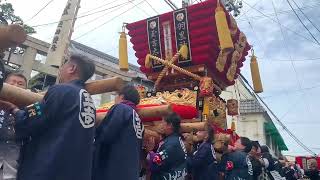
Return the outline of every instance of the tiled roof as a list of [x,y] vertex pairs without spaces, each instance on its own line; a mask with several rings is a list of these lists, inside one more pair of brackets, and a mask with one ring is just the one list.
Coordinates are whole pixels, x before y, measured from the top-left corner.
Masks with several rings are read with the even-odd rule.
[[253,99],[251,100],[240,100],[240,113],[257,113],[266,112],[266,111],[260,104],[257,100]]
[[[82,44],[78,42],[71,40],[71,43],[75,48],[80,49],[80,50],[96,56],[111,62],[115,64],[117,64],[119,63],[119,59],[117,58],[102,52],[85,45]],[[129,69],[138,72],[140,72],[140,68],[139,67],[132,64],[129,64]]]

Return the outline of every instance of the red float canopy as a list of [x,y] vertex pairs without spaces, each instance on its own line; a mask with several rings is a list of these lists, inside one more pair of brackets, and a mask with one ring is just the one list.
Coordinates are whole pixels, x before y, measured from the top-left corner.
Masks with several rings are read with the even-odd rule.
[[[222,88],[234,84],[234,80],[238,77],[241,68],[250,48],[243,33],[238,28],[234,19],[225,11],[230,31],[231,31],[233,41],[235,45],[235,50],[241,48],[238,57],[233,57],[233,51],[226,58],[226,63],[223,70],[220,72],[216,66],[218,56],[220,52],[218,36],[215,19],[215,10],[217,6],[217,0],[208,0],[191,6],[189,6],[185,9],[182,9],[132,23],[127,25],[135,53],[142,72],[143,72],[148,76],[155,72],[160,71],[162,67],[157,67],[154,64],[154,68],[148,69],[144,65],[146,55],[149,53],[165,59],[170,51],[173,56],[177,51],[177,46],[183,42],[188,44],[190,57],[185,61],[180,61],[175,64],[186,67],[197,65],[202,65],[210,71],[208,75],[212,77],[215,82]],[[186,33],[188,33],[184,41],[182,36]],[[186,16],[186,21],[182,22],[182,19]],[[228,71],[232,72],[228,79]],[[156,51],[160,51],[158,55]]]

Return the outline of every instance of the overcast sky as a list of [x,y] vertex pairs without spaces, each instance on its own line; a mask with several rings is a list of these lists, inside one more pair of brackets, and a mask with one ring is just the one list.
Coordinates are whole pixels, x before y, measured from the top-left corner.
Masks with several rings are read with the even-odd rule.
[[[275,113],[292,132],[304,143],[316,153],[320,154],[320,122],[319,118],[320,98],[319,92],[320,88],[320,46],[315,42],[304,28],[292,11],[286,0],[273,0],[275,4],[273,8],[272,0],[245,0],[244,6],[241,10],[241,15],[237,18],[238,26],[246,35],[250,44],[253,45],[259,61],[260,70],[265,91],[261,95]],[[134,0],[130,3],[126,0],[82,0],[78,16],[86,13],[94,8],[93,12],[109,8],[113,6],[118,7],[77,20],[72,38],[79,42],[109,54],[117,57],[119,33],[123,22],[132,22],[169,11],[170,7],[162,0],[147,0],[153,8],[148,5],[145,0]],[[54,0],[37,16],[30,20],[49,0],[7,0],[13,4],[16,14],[22,17],[28,25],[34,26],[59,20],[67,0]],[[311,21],[320,29],[320,0],[294,0]],[[51,42],[57,24],[36,27],[37,34],[32,35],[45,41]],[[278,128],[290,150],[284,153],[297,155],[306,154],[283,130]],[[320,32],[310,24],[302,14],[297,10],[300,17],[316,38],[320,41]],[[249,59],[241,70],[245,77],[251,82]],[[132,48],[129,48],[129,59],[131,63],[137,64]],[[181,7],[181,0],[174,0],[177,6]],[[124,4],[121,8],[118,4]],[[264,18],[263,14],[269,16]],[[249,6],[254,6],[254,10]]]

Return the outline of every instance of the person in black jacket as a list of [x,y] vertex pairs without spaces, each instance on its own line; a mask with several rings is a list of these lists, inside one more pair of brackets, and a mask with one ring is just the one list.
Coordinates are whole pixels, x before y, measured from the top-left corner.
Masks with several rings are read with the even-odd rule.
[[198,149],[193,153],[193,156],[189,157],[188,156],[187,163],[188,167],[191,169],[193,180],[214,180],[218,179],[218,170],[216,158],[215,153],[213,146],[214,132],[213,128],[210,126],[206,126],[207,130],[205,131],[198,131],[196,135],[198,141],[199,141],[200,145]]
[[262,170],[263,166],[261,160],[261,147],[258,141],[252,141],[252,148],[249,154],[249,157],[252,164],[253,170],[253,180],[258,180],[260,175],[262,174]]
[[186,160],[187,154],[186,149],[179,134],[180,126],[180,117],[176,113],[172,113],[167,116],[164,119],[161,123],[162,129],[164,130],[164,134],[165,138],[160,142],[159,147],[156,153],[152,152],[154,151],[149,152],[148,156],[149,164],[151,172],[151,180],[167,180],[171,179],[178,180],[184,180],[186,175]]
[[136,105],[139,104],[140,98],[139,93],[133,85],[128,84],[121,89],[116,98],[114,106],[110,109],[102,123],[97,127],[94,146],[95,148],[94,152],[93,171],[93,180],[138,180],[140,172],[140,157],[142,150],[142,140],[144,132],[144,127],[136,110]]
[[90,95],[84,88],[84,83],[94,74],[95,68],[94,64],[89,60],[82,56],[72,55],[69,60],[59,69],[59,78],[60,84],[51,87],[45,95],[43,100],[21,109],[10,103],[1,101],[0,106],[6,107],[8,111],[15,115],[15,130],[17,138],[22,138],[29,139],[23,146],[21,150],[21,160],[17,177],[18,180],[68,180],[72,179],[83,180],[91,179],[92,151],[94,138],[95,112],[95,107],[92,99]]
[[220,171],[222,171],[225,177],[225,180],[235,180],[233,179],[242,180],[251,180],[253,175],[253,171],[251,162],[248,156],[248,154],[251,150],[252,149],[252,145],[251,140],[245,137],[240,137],[235,143],[233,150],[234,151],[223,155],[219,167],[220,165]]

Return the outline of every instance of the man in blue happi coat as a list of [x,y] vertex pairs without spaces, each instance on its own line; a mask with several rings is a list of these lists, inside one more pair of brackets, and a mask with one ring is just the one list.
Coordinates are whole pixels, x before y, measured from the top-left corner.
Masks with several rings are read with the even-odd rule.
[[97,127],[94,146],[95,150],[94,153],[93,180],[138,180],[140,169],[140,157],[142,149],[142,140],[144,132],[144,127],[136,110],[136,106],[140,101],[139,93],[133,85],[125,85],[118,93],[118,95],[115,100],[115,105],[110,109],[102,123]]
[[188,157],[187,159],[187,163],[188,169],[191,169],[193,180],[218,180],[218,167],[215,152],[213,145],[214,136],[214,132],[213,128],[209,125],[206,126],[206,131],[198,131],[196,135],[197,139],[200,144],[198,149],[193,153],[193,155]]
[[1,101],[0,106],[4,107],[15,116],[15,126],[16,136],[21,138],[28,139],[21,149],[21,163],[18,169],[18,180],[87,180],[91,178],[92,152],[94,137],[95,109],[92,98],[84,88],[84,83],[94,74],[95,68],[94,64],[89,60],[82,56],[72,55],[69,60],[60,68],[59,75],[60,84],[51,87],[45,95],[42,101],[31,105],[21,109],[10,103]]
[[165,137],[162,142],[160,142],[158,150],[155,152],[151,151],[148,156],[151,172],[152,172],[151,177],[152,180],[184,180],[187,172],[186,169],[186,160],[187,154],[185,146],[179,134],[180,129],[180,125],[181,119],[176,113],[172,113],[167,116],[164,119],[161,123],[161,126],[164,131],[164,135]]

